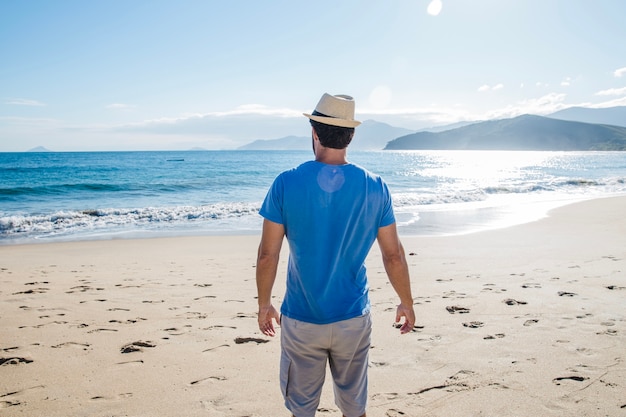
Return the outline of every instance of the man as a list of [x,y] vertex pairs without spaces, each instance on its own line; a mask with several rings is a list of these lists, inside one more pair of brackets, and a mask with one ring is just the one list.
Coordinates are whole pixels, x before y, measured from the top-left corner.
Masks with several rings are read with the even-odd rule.
[[[368,352],[370,347],[371,322],[367,280],[364,262],[375,240],[379,243],[385,268],[392,286],[400,298],[395,322],[404,321],[400,328],[401,335],[413,330],[415,319],[408,268],[403,248],[398,237],[390,193],[382,178],[347,161],[347,148],[360,122],[354,120],[355,104],[351,96],[324,94],[312,114],[305,114],[312,126],[312,142],[315,159],[280,174],[270,188],[260,211],[264,219],[262,235],[258,253],[256,277],[259,303],[258,322],[260,330],[267,336],[275,336],[274,321],[281,325],[281,348],[280,381],[285,404],[295,417],[314,417],[319,403],[328,361],[333,376],[335,401],[345,417],[366,416]],[[271,295],[283,240],[286,235],[290,250],[286,290],[280,315],[272,304]]]

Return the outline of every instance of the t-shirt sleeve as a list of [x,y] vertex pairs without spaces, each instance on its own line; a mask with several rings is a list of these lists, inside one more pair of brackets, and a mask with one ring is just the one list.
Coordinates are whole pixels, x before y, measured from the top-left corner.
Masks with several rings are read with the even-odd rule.
[[383,211],[379,227],[383,227],[388,226],[396,222],[394,211],[393,208],[393,203],[392,199],[391,194],[386,183],[383,180],[382,184],[383,188]]
[[279,224],[283,224],[283,191],[284,189],[281,175],[275,179],[266,196],[259,212],[260,215],[266,219]]

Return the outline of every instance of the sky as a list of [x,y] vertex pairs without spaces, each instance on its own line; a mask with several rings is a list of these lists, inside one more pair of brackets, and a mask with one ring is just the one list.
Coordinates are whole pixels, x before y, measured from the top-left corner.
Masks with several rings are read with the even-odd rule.
[[301,113],[312,111],[323,93],[352,95],[355,99],[357,120],[374,120],[414,130],[459,122],[513,117],[523,114],[545,115],[573,106],[600,108],[626,105],[626,0],[320,0],[312,2],[293,0],[260,1],[160,0],[40,0],[18,1],[0,0],[0,152],[25,151],[39,145],[57,151],[232,149],[258,139],[274,139],[290,135],[310,136],[310,126]]

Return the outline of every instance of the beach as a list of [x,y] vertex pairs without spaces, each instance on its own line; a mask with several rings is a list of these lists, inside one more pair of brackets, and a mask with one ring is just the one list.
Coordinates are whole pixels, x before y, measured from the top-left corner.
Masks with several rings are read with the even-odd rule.
[[[288,416],[278,386],[280,339],[263,336],[257,328],[255,266],[259,235],[244,235],[89,241],[0,246],[0,416],[225,416]],[[555,209],[544,219],[507,228],[454,236],[428,237],[402,236],[411,272],[417,321],[415,331],[402,336],[394,326],[396,297],[386,277],[378,248],[374,246],[367,260],[374,326],[370,356],[368,416],[626,416],[626,196],[580,202]],[[339,416],[328,377],[318,416]],[[274,291],[276,307],[281,301],[288,252],[285,243]]]

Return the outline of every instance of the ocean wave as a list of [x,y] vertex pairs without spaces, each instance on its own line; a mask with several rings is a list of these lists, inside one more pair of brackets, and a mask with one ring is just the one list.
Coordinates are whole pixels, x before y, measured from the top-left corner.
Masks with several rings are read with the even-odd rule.
[[74,184],[61,184],[34,186],[26,186],[6,188],[0,188],[0,196],[27,196],[32,197],[50,195],[61,195],[69,193],[84,192],[94,193],[103,192],[131,192],[142,191],[165,192],[178,192],[190,189],[201,188],[193,184],[169,184],[165,183],[149,184],[139,184],[91,183],[76,183]]
[[190,225],[195,223],[238,218],[258,214],[260,203],[225,203],[202,206],[156,207],[126,209],[92,209],[77,211],[60,211],[43,215],[9,215],[0,217],[0,238],[23,237],[33,237],[102,231],[109,232],[125,228],[140,229],[147,227],[174,226]]
[[479,189],[474,190],[469,190],[461,192],[456,191],[435,193],[429,192],[407,192],[393,193],[393,197],[394,205],[398,207],[406,207],[431,205],[450,204],[468,203],[482,201],[486,199],[486,193]]
[[100,191],[109,192],[127,191],[127,186],[110,184],[86,183],[84,184],[64,184],[24,187],[0,188],[0,197],[5,196],[35,197],[40,196],[62,195],[73,192],[87,191],[88,192],[96,192]]
[[609,194],[626,192],[626,179],[621,177],[613,177],[598,179],[576,178],[554,178],[540,182],[528,181],[511,182],[507,184],[501,184],[490,186],[457,185],[443,186],[432,189],[420,189],[393,193],[394,204],[400,207],[443,205],[456,205],[462,203],[472,203],[485,201],[493,196],[504,197],[509,196],[553,194],[558,195],[588,195],[594,195],[598,193],[604,193]]

